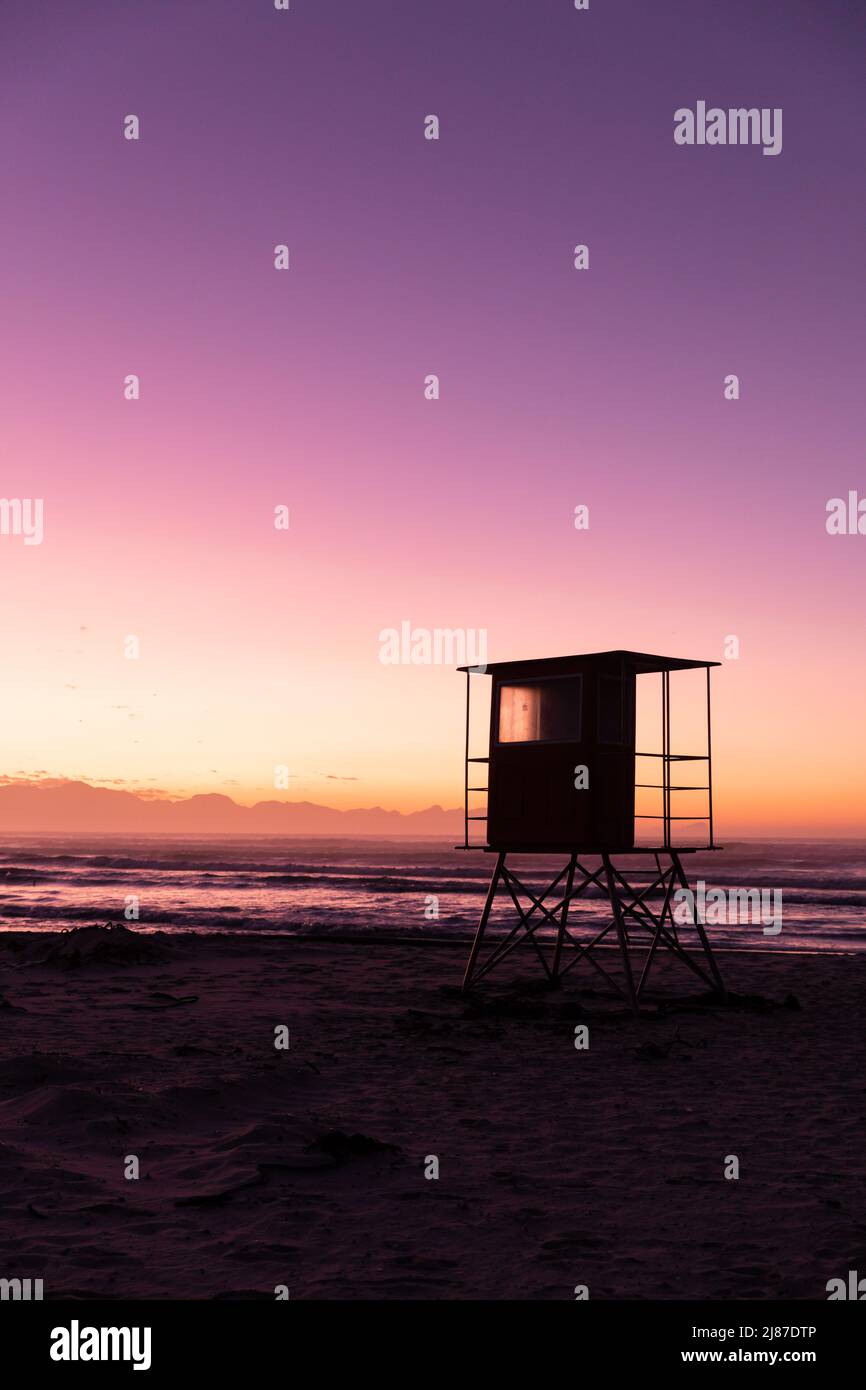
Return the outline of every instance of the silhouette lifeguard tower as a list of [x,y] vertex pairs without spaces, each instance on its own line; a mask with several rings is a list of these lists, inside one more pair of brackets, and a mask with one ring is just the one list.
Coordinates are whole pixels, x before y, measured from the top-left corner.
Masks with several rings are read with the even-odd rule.
[[[473,988],[520,945],[531,944],[549,981],[555,985],[574,964],[587,960],[636,1011],[659,949],[671,951],[713,990],[724,996],[722,977],[697,910],[686,924],[674,918],[674,894],[689,887],[682,863],[682,855],[715,848],[713,834],[710,671],[717,663],[618,650],[460,668],[466,675],[465,802],[463,850],[480,849],[497,857],[465,973],[463,991]],[[704,753],[674,752],[672,743],[670,685],[674,672],[706,671],[706,740]],[[637,676],[660,675],[660,747],[644,753],[636,749]],[[488,754],[470,757],[471,684],[480,674],[492,677]],[[546,888],[528,887],[508,864],[509,855],[560,856],[563,866]],[[595,889],[604,897],[604,922],[593,922],[590,938],[577,934],[570,904]],[[487,936],[491,912],[499,888],[506,891],[518,919],[506,934]],[[674,797],[683,792],[706,793],[704,814],[673,814]],[[620,980],[598,959],[597,947],[618,943],[622,972]],[[647,787],[660,794],[654,812],[636,812],[636,791]],[[650,843],[636,843],[636,821],[653,822]],[[470,843],[470,824],[486,821],[486,843]],[[674,845],[672,827],[688,823],[691,843]],[[473,767],[488,767],[487,787],[471,785]],[[471,810],[470,795],[487,791],[486,813]],[[645,758],[658,773],[638,782],[637,763]],[[682,779],[679,769],[706,768],[706,777]],[[638,856],[638,869],[623,867],[622,858]]]

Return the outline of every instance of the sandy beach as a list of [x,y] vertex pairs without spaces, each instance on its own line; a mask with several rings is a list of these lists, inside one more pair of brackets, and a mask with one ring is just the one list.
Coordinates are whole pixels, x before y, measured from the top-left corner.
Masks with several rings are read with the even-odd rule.
[[[0,1234],[4,1276],[43,1278],[46,1297],[274,1298],[277,1285],[301,1299],[571,1299],[582,1284],[592,1299],[824,1298],[827,1280],[866,1266],[866,1202],[863,1191],[866,958],[853,956],[726,953],[721,959],[732,996],[727,1006],[701,1001],[699,984],[673,960],[659,963],[656,992],[638,1021],[596,989],[592,972],[572,971],[558,992],[541,991],[529,955],[474,999],[457,993],[466,948],[454,944],[387,945],[269,937],[121,935],[116,943],[94,929],[72,934],[7,932],[0,937]],[[589,1027],[589,1048],[575,1049],[575,1027]],[[739,1159],[739,1179],[723,1176],[730,1155]],[[289,1028],[289,1050],[274,1047],[279,1027]],[[137,1157],[139,1178],[124,1176]]]

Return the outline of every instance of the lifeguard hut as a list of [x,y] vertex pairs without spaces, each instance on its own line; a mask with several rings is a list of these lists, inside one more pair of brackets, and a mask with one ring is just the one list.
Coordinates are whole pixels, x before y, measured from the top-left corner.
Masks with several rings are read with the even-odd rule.
[[[698,912],[685,926],[674,919],[673,894],[689,887],[681,856],[718,848],[713,840],[710,671],[719,664],[619,650],[460,668],[466,675],[464,850],[480,849],[497,857],[464,977],[463,991],[473,988],[520,944],[531,943],[549,980],[555,984],[574,964],[586,960],[626,999],[636,1013],[658,949],[672,951],[713,990],[725,994],[722,978]],[[705,670],[706,751],[689,753],[672,750],[670,685],[672,674]],[[636,749],[637,676],[660,675],[660,747],[644,752]],[[491,676],[489,746],[486,756],[470,756],[471,684],[479,675]],[[509,855],[557,855],[564,861],[555,878],[541,891],[522,882],[508,863]],[[594,888],[605,897],[605,921],[585,939],[569,923],[569,905]],[[505,889],[519,918],[508,933],[484,941],[498,888]],[[681,792],[706,793],[702,814],[674,814],[675,797]],[[596,947],[618,942],[623,977],[618,980],[598,958]],[[661,794],[654,812],[636,812],[636,792],[645,787]],[[636,843],[636,821],[652,822],[649,843]],[[486,842],[470,842],[470,825],[486,821]],[[486,790],[487,808],[483,815],[472,810],[470,796]],[[638,759],[659,770],[649,781],[637,780]],[[673,827],[688,823],[690,843],[675,845]],[[474,785],[473,768],[488,768],[487,787]],[[681,767],[705,770],[705,777],[672,777]],[[625,869],[623,857],[639,856],[639,869]]]

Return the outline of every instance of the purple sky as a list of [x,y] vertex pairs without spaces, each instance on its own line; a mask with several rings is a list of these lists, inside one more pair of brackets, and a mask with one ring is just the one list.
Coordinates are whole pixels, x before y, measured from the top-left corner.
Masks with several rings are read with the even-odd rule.
[[[1,537],[0,639],[10,663],[2,767],[255,797],[267,793],[274,763],[293,767],[293,793],[327,799],[315,768],[346,778],[343,803],[411,807],[460,799],[460,684],[446,670],[382,668],[377,634],[401,623],[488,629],[490,659],[627,646],[715,660],[735,633],[742,655],[719,673],[720,816],[735,827],[862,829],[865,537],[828,537],[826,500],[866,486],[863,462],[864,9],[838,0],[596,0],[581,14],[566,0],[295,0],[286,14],[266,0],[3,1],[0,11],[0,127],[4,196],[1,496],[45,498],[46,536],[39,548]],[[696,104],[783,108],[784,151],[675,146],[673,111]],[[120,657],[123,634],[142,633],[142,664]],[[276,538],[270,517],[279,502],[291,506],[291,532]],[[803,778],[833,689],[832,728]],[[125,373],[141,374],[142,400],[122,400]],[[140,142],[122,140],[125,114],[141,116]],[[290,245],[291,271],[273,270],[275,243]],[[575,243],[590,245],[590,271],[573,270]],[[440,374],[441,400],[424,401],[423,378]],[[723,400],[723,378],[740,375],[741,400]],[[422,139],[426,114],[440,116],[440,141]],[[588,533],[571,524],[578,503],[591,507]],[[125,705],[135,713],[115,725],[106,712]]]

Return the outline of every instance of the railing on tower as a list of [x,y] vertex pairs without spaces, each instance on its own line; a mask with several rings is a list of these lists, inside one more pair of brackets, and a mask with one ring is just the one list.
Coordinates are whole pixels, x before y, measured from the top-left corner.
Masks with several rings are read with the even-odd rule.
[[[635,782],[635,789],[662,790],[662,810],[660,814],[635,813],[635,820],[661,821],[662,825],[662,848],[673,848],[671,828],[673,821],[704,822],[708,823],[708,848],[715,849],[713,832],[711,710],[710,666],[706,666],[707,750],[705,754],[672,753],[671,748],[670,686],[670,670],[662,671],[662,697],[661,702],[662,724],[662,752],[635,752],[635,768],[639,757],[661,759],[662,783]],[[470,667],[466,672],[466,713],[464,779],[464,843],[454,848],[467,850],[484,846],[469,843],[469,822],[488,820],[487,814],[470,813],[470,793],[488,792],[488,786],[470,786],[470,765],[489,765],[489,756],[470,756],[470,683],[473,672]],[[707,814],[677,815],[672,814],[672,795],[686,791],[707,791]],[[673,784],[671,764],[683,762],[705,762],[707,766],[707,784]]]
[[[711,715],[710,669],[707,665],[706,672],[707,749],[705,754],[675,754],[671,752],[670,691],[670,671],[662,671],[662,752],[635,752],[635,758],[661,758],[662,784],[635,782],[635,789],[653,789],[662,791],[662,814],[635,813],[635,820],[662,821],[663,848],[672,848],[671,821],[708,822],[708,848],[714,848],[713,829]],[[707,814],[672,815],[672,793],[685,791],[707,791]],[[671,764],[680,762],[705,762],[707,766],[707,784],[673,784],[671,780]]]

